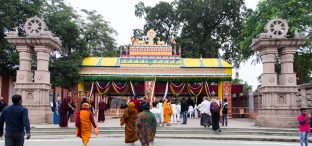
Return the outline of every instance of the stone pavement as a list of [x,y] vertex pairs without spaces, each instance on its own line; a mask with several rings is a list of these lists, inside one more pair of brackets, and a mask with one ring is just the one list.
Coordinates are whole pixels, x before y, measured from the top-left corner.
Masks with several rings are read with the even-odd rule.
[[[255,124],[254,120],[250,119],[229,119],[228,126],[226,127],[221,127],[224,128],[259,128],[261,127],[256,127]],[[200,123],[200,119],[188,119],[187,124],[188,125],[181,125],[180,123],[171,125],[170,127],[181,127],[192,128],[196,128],[203,127],[198,123]],[[120,127],[119,123],[119,118],[114,118],[112,119],[108,117],[104,123],[98,123],[100,127]],[[50,124],[31,124],[31,127],[38,128],[58,128],[58,125]],[[74,128],[75,126],[76,125],[72,122],[69,123],[69,128]]]
[[[150,146],[169,146],[167,145],[175,146],[179,145],[180,146],[188,146],[192,145],[201,146],[208,146],[206,145],[213,146],[260,146],[291,146],[300,145],[297,143],[287,142],[266,142],[260,141],[262,142],[256,141],[236,141],[214,140],[210,140],[178,139],[155,139],[155,143]],[[77,138],[73,138],[69,139],[34,139],[26,140],[25,142],[25,146],[57,146],[55,145],[64,146],[78,146],[82,145],[81,140]],[[92,146],[128,146],[128,144],[125,144],[123,138],[91,138],[89,145]],[[141,145],[139,141],[138,141],[133,145],[135,146],[139,146]],[[4,145],[4,141],[0,140],[0,145]]]

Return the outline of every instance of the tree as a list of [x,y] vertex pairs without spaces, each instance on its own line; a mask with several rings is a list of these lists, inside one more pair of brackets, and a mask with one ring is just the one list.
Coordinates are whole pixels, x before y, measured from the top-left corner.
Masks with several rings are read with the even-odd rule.
[[312,80],[311,74],[312,66],[311,67],[312,59],[311,61],[312,55],[312,2],[304,0],[264,0],[259,3],[256,10],[251,13],[249,13],[243,24],[243,28],[236,42],[240,49],[240,54],[239,61],[245,61],[255,54],[249,47],[253,39],[262,32],[264,32],[264,28],[268,21],[276,17],[286,19],[288,22],[290,28],[288,34],[290,37],[294,37],[296,32],[306,32],[308,40],[305,45],[299,51],[295,57],[295,70],[299,79],[298,83],[302,83],[311,82]]
[[43,3],[41,0],[9,0],[11,1],[4,0],[0,0],[1,5],[0,6],[0,61],[0,75],[13,75],[18,67],[17,65],[18,63],[18,55],[14,47],[8,43],[4,37],[5,37],[6,32],[13,29],[14,27],[18,27],[20,35],[24,35],[23,26],[27,18],[40,14],[40,11],[42,7]]
[[85,20],[81,20],[82,30],[82,34],[83,38],[86,43],[87,47],[90,51],[91,55],[100,56],[116,56],[118,51],[116,45],[116,43],[114,37],[117,33],[113,28],[109,26],[109,22],[105,21],[102,15],[98,14],[95,10],[91,11],[90,11],[83,9],[81,10],[86,16]]
[[80,80],[80,73],[79,75],[80,70],[80,66],[82,61],[82,57],[79,53],[78,51],[77,51],[68,56],[64,56],[60,58],[56,58],[54,55],[52,60],[51,58],[49,69],[50,67],[51,75],[51,81],[54,86],[60,86],[65,88],[70,89]]
[[78,26],[78,20],[79,16],[75,10],[71,7],[67,5],[61,0],[57,2],[52,3],[54,4],[50,4],[46,2],[44,7],[43,16],[47,24],[50,31],[60,38],[62,42],[62,46],[63,50],[60,50],[61,54],[66,54],[70,55],[73,51],[75,51],[79,50],[82,55],[85,50],[82,48],[86,48],[86,46],[81,38],[80,39],[81,32]]
[[179,19],[182,23],[182,30],[180,38],[180,43],[185,43],[182,51],[188,52],[192,52],[193,56],[198,57],[201,53],[205,57],[217,57],[220,55],[218,53],[220,48],[224,52],[223,57],[227,60],[231,62],[235,62],[239,45],[235,45],[235,38],[239,35],[242,22],[244,17],[247,12],[244,4],[244,0],[181,0],[177,2],[177,6],[179,17]]
[[178,29],[179,27],[179,23],[177,13],[175,8],[174,10],[174,5],[166,2],[160,2],[153,7],[145,7],[144,3],[143,2],[139,2],[135,7],[135,16],[136,16],[140,18],[144,17],[145,21],[146,19],[146,23],[144,26],[144,30],[145,34],[149,29],[154,29],[157,33],[157,37],[159,37],[163,40],[164,40],[168,43],[171,41],[170,38],[173,34],[177,34]]
[[242,79],[236,78],[231,82],[234,84],[243,84],[243,94],[248,96],[249,91],[252,90],[252,86],[247,83],[249,82],[245,81],[245,83]]

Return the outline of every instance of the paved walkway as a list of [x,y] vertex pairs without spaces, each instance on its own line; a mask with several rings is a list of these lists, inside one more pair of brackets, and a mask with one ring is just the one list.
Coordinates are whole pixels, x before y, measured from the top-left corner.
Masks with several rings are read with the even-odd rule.
[[[221,127],[224,128],[260,128],[255,126],[255,121],[251,119],[229,119],[228,126],[226,127]],[[199,123],[200,123],[200,119],[188,119],[187,124],[188,125],[183,125],[179,123],[171,125],[170,127],[180,127],[193,128],[197,128],[201,127]],[[103,123],[99,123],[99,126],[102,127],[120,127],[120,123],[119,118],[115,118],[113,119],[107,118],[105,122]],[[31,127],[40,128],[58,128],[58,125],[50,124],[32,124]],[[74,128],[75,126],[76,125],[72,122],[69,123],[69,128]]]

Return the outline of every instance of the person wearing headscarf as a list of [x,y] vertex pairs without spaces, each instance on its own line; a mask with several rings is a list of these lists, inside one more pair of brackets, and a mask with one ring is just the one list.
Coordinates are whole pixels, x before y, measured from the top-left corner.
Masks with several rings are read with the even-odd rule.
[[83,146],[87,146],[88,143],[90,139],[92,130],[92,126],[95,128],[97,128],[97,125],[96,125],[93,117],[92,114],[89,109],[90,107],[91,106],[87,103],[83,103],[82,106],[82,107],[77,113],[76,117],[76,121],[75,125],[76,127],[76,133],[78,138],[79,136],[82,140],[83,144]]
[[168,99],[166,99],[165,98],[163,107],[164,119],[164,123],[168,125],[166,126],[170,126],[170,118],[172,114],[172,108],[170,104],[168,103]]
[[132,102],[135,104],[135,108],[137,111],[139,113],[141,109],[141,104],[137,96],[134,97],[129,101]]
[[210,106],[210,109],[212,121],[212,129],[215,131],[219,130],[217,131],[221,132],[220,125],[219,127],[220,115],[220,107],[217,102],[216,99],[212,98]]
[[133,145],[138,139],[138,137],[136,131],[135,125],[138,113],[135,107],[135,103],[129,101],[128,106],[125,110],[120,120],[120,124],[121,126],[125,125],[125,143],[130,143],[130,146],[134,146]]
[[142,110],[142,112],[138,114],[138,117],[136,121],[136,128],[137,134],[140,140],[142,146],[149,146],[150,143],[153,142],[155,137],[157,124],[154,114],[149,111],[150,107],[150,103],[146,103],[142,105],[143,112]]

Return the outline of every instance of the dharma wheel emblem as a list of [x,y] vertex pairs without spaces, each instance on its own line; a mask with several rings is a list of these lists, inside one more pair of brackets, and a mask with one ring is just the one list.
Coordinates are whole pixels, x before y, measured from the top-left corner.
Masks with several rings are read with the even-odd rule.
[[37,36],[41,34],[43,31],[44,33],[44,29],[46,29],[46,25],[44,21],[40,18],[36,16],[35,17],[29,18],[25,23],[24,28],[26,32],[26,35],[29,36]]
[[277,18],[276,19],[272,19],[271,22],[270,20],[266,26],[267,33],[273,38],[285,38],[289,28],[287,21],[283,19]]

